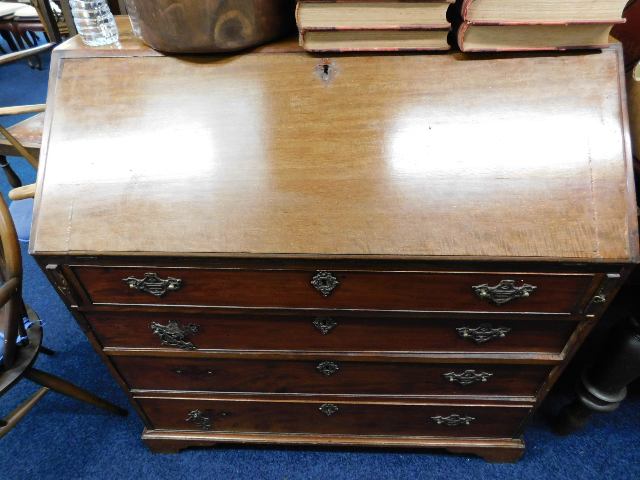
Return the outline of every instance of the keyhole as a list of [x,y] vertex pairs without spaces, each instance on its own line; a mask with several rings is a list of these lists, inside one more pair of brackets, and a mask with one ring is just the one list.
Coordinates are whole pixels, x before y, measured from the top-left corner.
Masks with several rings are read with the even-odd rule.
[[320,64],[316,66],[316,70],[318,75],[323,81],[328,82],[331,78],[333,74],[332,66],[330,60],[326,59]]

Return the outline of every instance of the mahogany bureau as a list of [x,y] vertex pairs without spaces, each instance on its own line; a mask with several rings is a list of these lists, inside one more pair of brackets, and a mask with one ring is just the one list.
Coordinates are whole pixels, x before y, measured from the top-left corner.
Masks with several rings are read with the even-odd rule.
[[315,57],[286,42],[230,57],[165,57],[124,34],[119,48],[89,50],[74,38],[54,51],[35,215],[30,249],[145,422],[144,440],[153,451],[176,451],[189,446],[228,442],[358,446],[439,447],[496,461],[515,461],[524,449],[521,437],[525,424],[614,295],[639,254],[620,52],[617,48],[589,54],[537,56],[392,55]]

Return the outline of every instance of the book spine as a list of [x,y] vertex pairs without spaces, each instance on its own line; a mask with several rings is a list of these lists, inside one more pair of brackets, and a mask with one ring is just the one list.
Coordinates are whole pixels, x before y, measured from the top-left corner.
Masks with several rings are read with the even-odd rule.
[[468,29],[470,24],[468,22],[464,21],[459,25],[457,32],[457,38],[456,36],[458,47],[461,51],[466,51],[464,45],[464,38],[466,30]]

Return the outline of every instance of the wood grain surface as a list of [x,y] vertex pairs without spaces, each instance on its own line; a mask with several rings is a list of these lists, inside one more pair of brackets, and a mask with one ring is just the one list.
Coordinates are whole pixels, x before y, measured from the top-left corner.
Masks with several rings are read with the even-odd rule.
[[[184,269],[113,267],[77,267],[73,269],[92,303],[181,305],[296,308],[385,310],[459,311],[507,313],[511,312],[572,313],[580,312],[588,300],[586,294],[598,279],[592,274],[535,274],[512,272],[490,273],[463,272],[365,271],[333,270],[329,272],[339,283],[329,295],[324,296],[311,285],[318,270],[279,269],[261,270],[226,269]],[[536,289],[527,296],[499,305],[479,297],[474,291],[473,286],[483,285],[496,286],[504,280],[513,280],[516,286],[530,285]],[[130,288],[123,278],[143,279],[147,272],[156,273],[161,278],[175,278],[181,281],[181,288],[158,297],[143,291]]]
[[[446,364],[341,362],[329,362],[339,369],[334,373],[326,376],[317,369],[324,361],[305,359],[290,361],[273,361],[257,360],[132,357],[118,356],[111,360],[133,390],[183,390],[217,392],[272,392],[282,394],[323,394],[431,396],[446,397],[526,397],[532,401],[549,374],[551,367],[543,365],[484,365],[480,363],[458,364]],[[445,374],[460,374],[470,370],[474,374],[488,374],[485,381],[479,381],[466,385],[450,381]]]
[[484,57],[401,55],[369,57],[343,55],[324,60],[283,45],[236,56],[164,57],[128,39],[119,49],[89,50],[68,45],[55,52],[46,131],[47,147],[43,155],[31,251],[36,254],[247,255],[342,255],[376,257],[553,259],[595,261],[627,261],[637,259],[637,233],[618,47],[594,54],[510,57]]
[[[185,421],[189,412],[198,409],[211,419],[211,428],[207,431],[286,433],[350,434],[357,432],[362,435],[370,434],[379,435],[380,425],[384,425],[386,435],[446,436],[459,437],[515,437],[529,408],[525,406],[496,406],[411,404],[407,402],[383,403],[334,402],[339,411],[329,416],[318,410],[325,402],[304,401],[286,402],[255,401],[248,399],[237,401],[227,401],[184,399],[138,398],[149,418],[156,429],[195,430],[204,431],[197,424]],[[450,426],[436,424],[430,417],[437,416],[446,417],[453,414],[474,417],[469,425]]]
[[[85,315],[102,346],[117,348],[165,348],[150,327],[152,321],[166,326],[172,321],[182,325],[197,324],[199,331],[189,340],[199,350],[277,350],[339,352],[439,352],[479,354],[494,353],[530,353],[534,352],[560,354],[576,327],[574,321],[515,319],[492,320],[478,316],[468,319],[435,319],[395,317],[347,317],[337,311],[330,315],[303,313],[284,315],[258,315],[250,313],[239,313],[235,315],[189,314],[174,312],[93,312]],[[465,327],[476,328],[482,325],[510,330],[505,336],[478,343],[469,338],[463,338],[456,329]],[[314,325],[315,321],[329,320],[336,325],[325,335]]]

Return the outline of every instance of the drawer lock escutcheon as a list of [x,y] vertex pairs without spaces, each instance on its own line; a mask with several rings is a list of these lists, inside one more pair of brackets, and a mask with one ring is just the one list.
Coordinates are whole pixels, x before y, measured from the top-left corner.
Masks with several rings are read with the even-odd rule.
[[494,339],[503,338],[512,330],[506,327],[499,327],[495,328],[488,324],[483,324],[475,328],[466,326],[456,328],[457,333],[461,338],[468,339],[478,344],[482,344]]
[[454,427],[468,425],[473,421],[476,420],[475,417],[467,416],[456,414],[452,414],[445,417],[441,416],[435,416],[430,418],[438,425],[445,425],[449,427]]
[[332,331],[338,324],[335,320],[329,317],[317,317],[313,322],[314,327],[322,333],[322,335],[326,335]]
[[472,384],[483,382],[487,382],[488,379],[493,376],[493,373],[485,372],[478,372],[472,369],[468,369],[463,372],[455,373],[457,372],[450,372],[443,374],[444,378],[453,383],[457,383],[463,386],[474,385]]
[[156,297],[163,297],[167,292],[179,290],[182,286],[182,280],[177,278],[169,277],[165,279],[160,278],[156,273],[150,272],[152,273],[146,273],[142,279],[131,277],[124,278],[123,280],[130,288],[148,293]]
[[215,414],[209,410],[203,411],[196,409],[189,412],[185,420],[186,422],[195,424],[197,426],[201,429],[206,431],[211,430],[212,426],[212,420],[214,416],[221,417],[225,417],[230,414],[226,412],[220,412],[219,414]]
[[322,296],[327,297],[338,287],[340,283],[336,277],[331,273],[327,271],[318,271],[313,277],[310,283]]
[[320,409],[318,410],[327,416],[331,416],[338,412],[339,410],[338,406],[334,404],[328,403],[324,403],[326,404],[322,404],[319,408]]
[[326,376],[330,376],[338,372],[341,369],[337,363],[329,361],[323,361],[317,365],[316,369],[321,373]]
[[188,341],[189,337],[198,333],[199,331],[199,325],[191,324],[184,325],[172,320],[171,319],[166,326],[156,322],[152,322],[150,325],[152,332],[160,338],[162,346],[163,345],[174,347],[184,350],[195,350],[196,346],[192,342]]
[[502,305],[519,298],[529,297],[537,288],[536,286],[525,284],[516,287],[516,280],[502,280],[497,285],[493,286],[486,284],[477,285],[472,287],[473,291],[479,298],[487,300],[497,305]]

